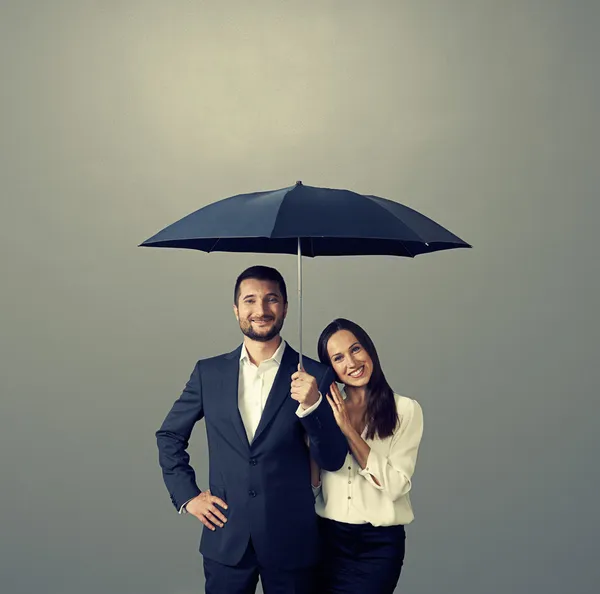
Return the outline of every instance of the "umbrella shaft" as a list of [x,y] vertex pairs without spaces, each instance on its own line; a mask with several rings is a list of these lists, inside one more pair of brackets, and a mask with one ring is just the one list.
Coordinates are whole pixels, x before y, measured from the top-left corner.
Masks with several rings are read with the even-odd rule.
[[302,358],[302,265],[301,242],[299,236],[298,239],[298,308],[298,320],[299,342],[299,362],[301,369],[303,369]]

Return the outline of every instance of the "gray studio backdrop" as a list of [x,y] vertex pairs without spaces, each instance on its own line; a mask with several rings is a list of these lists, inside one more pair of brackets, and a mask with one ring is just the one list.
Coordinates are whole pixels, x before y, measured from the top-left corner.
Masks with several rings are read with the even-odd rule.
[[[173,510],[158,468],[154,432],[183,387],[197,359],[233,349],[241,338],[231,311],[232,283],[243,267],[259,262],[277,266],[288,278],[292,302],[284,335],[294,343],[296,334],[295,257],[212,254],[135,248],[158,229],[211,201],[240,192],[281,187],[301,179],[307,184],[349,188],[398,200],[431,216],[474,245],[473,249],[407,259],[371,258],[306,260],[304,265],[306,354],[314,356],[317,333],[335,316],[352,317],[372,334],[393,387],[423,404],[426,426],[413,492],[416,521],[409,529],[406,565],[398,590],[409,594],[593,594],[598,585],[598,319],[599,287],[597,257],[600,50],[598,2],[573,0],[435,1],[161,1],[0,0],[0,591],[6,594],[187,594],[203,592],[198,522]],[[202,487],[208,474],[203,426],[194,433],[191,451]]]

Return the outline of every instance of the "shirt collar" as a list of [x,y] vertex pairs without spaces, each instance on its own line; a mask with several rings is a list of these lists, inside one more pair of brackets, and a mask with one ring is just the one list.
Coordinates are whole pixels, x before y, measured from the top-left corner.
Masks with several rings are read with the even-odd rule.
[[[272,356],[268,359],[262,362],[265,363],[271,361],[275,362],[279,366],[282,360],[284,351],[287,345],[286,341],[282,339],[280,345]],[[240,356],[240,362],[244,362],[251,363],[244,343],[242,345]]]

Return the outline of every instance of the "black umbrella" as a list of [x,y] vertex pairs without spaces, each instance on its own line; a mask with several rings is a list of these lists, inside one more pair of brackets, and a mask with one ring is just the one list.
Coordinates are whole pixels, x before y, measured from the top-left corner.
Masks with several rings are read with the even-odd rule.
[[194,249],[209,252],[296,253],[298,257],[299,335],[300,358],[302,351],[302,256],[387,255],[410,257],[437,251],[471,246],[435,222],[414,210],[391,200],[369,195],[363,195],[347,190],[312,187],[298,182],[293,186],[277,190],[237,195],[210,204],[172,224],[142,243],[142,247],[160,247]]

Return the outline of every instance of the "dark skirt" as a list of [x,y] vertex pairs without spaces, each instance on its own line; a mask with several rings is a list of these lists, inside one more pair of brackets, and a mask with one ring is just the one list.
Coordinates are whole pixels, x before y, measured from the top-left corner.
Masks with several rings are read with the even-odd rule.
[[405,530],[403,525],[379,527],[375,527],[370,524],[350,524],[319,518],[320,534],[322,549],[321,563],[318,569],[316,591],[320,594],[393,594],[400,575],[405,553]]

